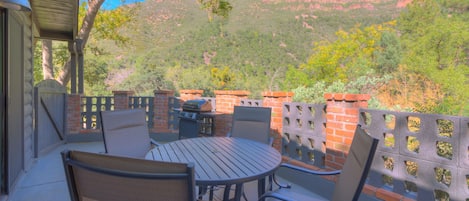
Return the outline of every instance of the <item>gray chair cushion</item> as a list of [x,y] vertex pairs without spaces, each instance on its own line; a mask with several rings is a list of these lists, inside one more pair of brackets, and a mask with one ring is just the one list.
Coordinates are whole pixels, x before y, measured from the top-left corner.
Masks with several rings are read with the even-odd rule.
[[131,158],[114,156],[106,154],[100,154],[65,150],[62,154],[62,158],[72,201],[85,200],[108,200],[117,201],[140,200],[174,200],[180,201],[195,200],[195,189],[194,168],[193,164],[163,162]]
[[[362,190],[372,163],[377,146],[378,140],[369,135],[359,126],[357,126],[353,140],[342,170],[340,171],[331,171],[327,172],[315,171],[289,164],[282,164],[281,167],[288,168],[300,174],[309,175],[332,175],[340,173],[339,178],[334,187],[331,200],[334,201],[355,201],[359,199]],[[302,195],[293,190],[294,187],[288,188],[279,187],[281,188],[264,194],[262,198],[275,198],[279,200],[299,200],[297,201],[306,200],[316,200],[312,198],[318,198],[323,196],[317,196],[314,194]],[[318,194],[324,193],[325,190],[313,187],[309,185],[303,185],[312,191]]]
[[235,137],[239,137],[253,140],[267,144],[271,143],[270,131],[271,117],[271,108],[263,107],[253,107],[239,106],[235,106],[234,109],[232,125],[230,136]]
[[146,153],[151,149],[151,142],[149,134],[149,130],[146,121],[146,114],[144,109],[129,109],[127,110],[103,111],[101,113],[101,123],[105,145],[106,153],[113,155],[141,158],[145,157]]

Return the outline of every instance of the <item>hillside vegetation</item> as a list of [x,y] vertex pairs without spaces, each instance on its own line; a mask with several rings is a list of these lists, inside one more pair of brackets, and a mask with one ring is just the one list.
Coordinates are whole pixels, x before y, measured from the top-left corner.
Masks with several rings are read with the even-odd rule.
[[259,98],[262,91],[295,91],[295,101],[315,103],[324,101],[323,94],[327,92],[350,93],[367,93],[372,95],[371,107],[378,108],[469,116],[469,93],[465,91],[469,86],[469,2],[463,0],[406,0],[228,0],[232,7],[227,18],[216,16],[210,21],[207,13],[195,0],[148,0],[125,8],[132,10],[133,20],[119,31],[130,40],[126,43],[118,43],[95,36],[91,38],[87,48],[85,63],[86,94],[93,95],[109,94],[113,90],[132,90],[141,95],[152,95],[155,89],[203,89],[206,96],[212,96],[214,90],[249,90],[252,98]]
[[[110,71],[109,84],[112,89],[132,89],[140,93],[147,94],[158,88],[178,89],[183,88],[204,88],[209,95],[214,89],[245,89],[253,92],[253,96],[258,96],[261,90],[283,90],[281,86],[288,66],[297,66],[305,62],[313,50],[313,42],[323,40],[334,40],[336,31],[350,28],[358,24],[365,26],[389,21],[398,15],[399,9],[395,0],[372,1],[279,1],[242,0],[230,1],[233,9],[227,19],[217,18],[213,22],[208,21],[206,12],[194,0],[149,0],[137,5],[135,20],[121,31],[131,39],[131,43],[122,47],[114,46],[110,43],[97,42],[96,46],[102,47],[108,53],[122,61]],[[215,67],[222,75],[220,79],[230,79],[231,83],[214,86],[209,82],[210,73]],[[246,76],[234,78],[234,74],[243,74]]]

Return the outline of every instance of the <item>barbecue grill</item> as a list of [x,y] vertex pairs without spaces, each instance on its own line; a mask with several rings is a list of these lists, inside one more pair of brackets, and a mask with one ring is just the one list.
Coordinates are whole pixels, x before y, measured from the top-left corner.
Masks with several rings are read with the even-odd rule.
[[212,107],[212,102],[204,99],[197,99],[195,100],[189,100],[183,103],[182,110],[179,114],[178,118],[180,118],[179,123],[179,139],[188,138],[203,136],[212,136],[213,134],[214,122],[213,124],[214,115]]
[[185,102],[184,103],[182,107],[183,111],[188,112],[193,112],[197,113],[206,112],[212,112],[212,106],[211,101],[208,101],[204,99],[197,99],[195,100],[189,100]]

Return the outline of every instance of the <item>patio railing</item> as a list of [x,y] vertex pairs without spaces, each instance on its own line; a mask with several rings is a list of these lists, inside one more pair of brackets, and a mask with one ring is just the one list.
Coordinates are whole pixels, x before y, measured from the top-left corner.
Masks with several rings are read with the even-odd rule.
[[[196,98],[210,99],[218,114],[215,119],[217,135],[224,135],[231,125],[231,114],[233,105],[257,106],[272,107],[272,134],[278,140],[274,144],[288,160],[300,162],[306,167],[312,166],[321,168],[332,169],[340,168],[340,163],[345,157],[348,150],[347,143],[353,136],[354,125],[361,124],[375,137],[381,140],[367,183],[366,191],[381,199],[392,196],[396,199],[408,198],[418,200],[469,200],[469,118],[429,114],[411,113],[367,109],[367,98],[354,100],[347,96],[334,96],[327,98],[327,104],[312,104],[291,102],[291,96],[276,97],[276,93],[269,94],[262,100],[256,100],[248,99],[246,93],[232,92],[233,97],[219,96],[213,98],[201,97],[201,93]],[[143,107],[147,109],[149,125],[156,126],[153,122],[160,120],[166,123],[166,127],[170,130],[177,130],[177,113],[173,108],[179,108],[182,100],[194,99],[193,93],[189,98],[182,93],[180,97],[176,98],[169,93],[166,97],[160,97],[157,101],[151,97],[139,97],[129,96],[128,108]],[[83,97],[82,124],[87,129],[97,129],[98,110],[111,110],[116,106],[112,97]],[[163,100],[167,100],[166,108],[161,108],[157,106]],[[164,110],[168,117],[162,117],[158,110]],[[343,151],[342,156],[338,155],[339,151]]]
[[[104,111],[114,110],[114,97],[110,96],[106,97],[92,96],[82,96],[81,99],[81,106],[82,110],[81,115],[81,121],[82,129],[91,130],[100,130],[100,124],[98,123],[100,120],[99,112]],[[129,103],[128,108],[145,108],[147,116],[147,123],[149,128],[153,128],[154,121],[154,97],[129,96]],[[177,118],[179,112],[176,109],[181,107],[180,100],[178,97],[169,97],[169,102],[168,106],[169,111],[168,128],[178,130],[179,118]]]
[[469,193],[469,118],[452,116],[389,111],[365,109],[361,109],[360,121],[374,137],[381,139],[372,167],[368,183],[375,187],[388,189],[393,192],[418,200],[467,200]]

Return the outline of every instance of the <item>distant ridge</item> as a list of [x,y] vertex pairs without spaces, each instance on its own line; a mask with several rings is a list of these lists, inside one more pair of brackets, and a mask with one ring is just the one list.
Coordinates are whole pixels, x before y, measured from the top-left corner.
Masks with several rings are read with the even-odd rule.
[[[193,69],[192,74],[208,66],[227,67],[233,72],[256,71],[261,68],[266,69],[264,73],[271,73],[268,77],[284,74],[288,66],[298,66],[306,62],[314,50],[314,43],[322,41],[335,41],[337,30],[347,30],[358,25],[364,27],[391,21],[397,17],[403,9],[412,0],[228,0],[233,6],[228,18],[215,17],[213,22],[209,22],[206,11],[200,8],[196,0],[146,0],[140,3],[126,5],[135,12],[135,19],[121,30],[127,37],[131,38],[131,43],[125,47],[121,47],[109,41],[98,41],[99,45],[116,61],[120,61],[119,65],[113,66],[112,74],[120,76],[110,76],[109,81],[113,86],[130,79],[128,88],[152,91],[155,88],[151,85],[157,78],[163,80],[162,76],[168,69],[178,77],[182,76],[182,70]],[[195,77],[187,77],[185,87],[192,87],[199,81],[187,81]],[[255,93],[259,92],[264,87],[254,86],[246,89]]]

